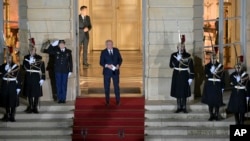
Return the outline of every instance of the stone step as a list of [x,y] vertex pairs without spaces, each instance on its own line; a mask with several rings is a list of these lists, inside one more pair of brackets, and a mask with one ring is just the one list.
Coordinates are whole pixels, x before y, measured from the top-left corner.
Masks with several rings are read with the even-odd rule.
[[29,113],[21,112],[17,112],[15,118],[17,119],[15,120],[26,119],[38,119],[40,120],[45,119],[62,119],[60,120],[66,119],[70,119],[74,117],[74,112],[72,111],[51,111],[49,112],[39,111],[39,114],[30,113],[29,115]]
[[[208,119],[210,115],[209,114],[208,112],[204,111],[192,111],[188,113],[181,113],[183,112],[178,113],[174,113],[174,111],[165,110],[161,111],[159,110],[155,110],[153,111],[146,111],[145,114],[145,118],[148,119],[187,119],[185,120],[192,119]],[[221,115],[220,116],[224,118],[226,118],[226,114],[227,113],[223,112],[219,114]]]
[[224,119],[220,121],[208,121],[204,119],[191,119],[187,120],[183,119],[145,119],[145,126],[148,127],[166,127],[170,126],[177,127],[229,127],[229,125],[235,124],[234,119],[233,117],[229,117],[231,118]]
[[66,128],[71,128],[71,127],[73,124],[73,120],[71,119],[41,119],[18,119],[20,120],[16,120],[16,122],[0,122],[0,128],[4,128],[6,129],[7,127],[12,128],[34,128],[49,127],[53,128],[57,127]]
[[179,135],[180,136],[174,135],[164,135],[160,136],[156,135],[151,135],[153,136],[145,136],[145,141],[167,141],[165,140],[170,141],[229,141],[229,136],[225,135],[213,136],[206,135],[208,136],[199,135],[201,136],[195,136]]
[[204,136],[208,135],[212,136],[217,135],[229,135],[229,127],[215,127],[217,128],[211,127],[177,127],[147,127],[145,130],[145,134],[149,136],[154,135],[162,136],[163,135],[197,135],[201,136],[200,135]]
[[[166,102],[160,101],[149,101],[151,102],[146,102],[145,109],[145,110],[150,111],[160,110],[162,111],[166,110],[171,111],[175,111],[177,109],[176,102],[172,101],[164,101]],[[196,103],[192,104],[191,103],[187,105],[188,112],[189,111],[207,111],[208,113],[208,106],[204,104],[200,103]],[[220,111],[225,111],[227,107],[225,106],[227,105],[220,107]]]
[[0,136],[0,140],[3,141],[18,141],[16,140],[21,141],[71,141],[72,139],[71,140],[71,135],[55,135],[51,136],[53,135],[38,136],[34,135],[35,136],[31,135],[13,135],[9,136]]
[[72,133],[72,129],[68,128],[38,128],[40,127],[34,128],[17,128],[13,127],[15,128],[3,128],[5,129],[0,128],[0,136],[7,136],[5,137],[14,135],[17,136],[26,136],[30,135],[35,136],[48,136],[59,135],[57,136],[64,135],[71,135]]

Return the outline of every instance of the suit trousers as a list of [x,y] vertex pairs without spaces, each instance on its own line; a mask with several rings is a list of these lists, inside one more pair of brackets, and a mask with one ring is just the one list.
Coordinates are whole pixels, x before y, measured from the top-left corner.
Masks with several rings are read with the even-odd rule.
[[117,74],[104,74],[104,86],[105,92],[106,102],[109,102],[110,98],[110,86],[111,78],[112,78],[114,89],[116,100],[116,102],[120,102],[120,94],[119,79],[119,75]]
[[56,82],[57,92],[57,99],[60,101],[66,101],[67,88],[68,78],[68,73],[60,73],[56,72],[55,75]]
[[88,48],[89,38],[85,35],[86,34],[82,32],[82,34],[80,31],[79,38],[79,46],[81,47],[82,44],[83,46],[83,64],[88,64],[88,55],[87,57],[88,53]]

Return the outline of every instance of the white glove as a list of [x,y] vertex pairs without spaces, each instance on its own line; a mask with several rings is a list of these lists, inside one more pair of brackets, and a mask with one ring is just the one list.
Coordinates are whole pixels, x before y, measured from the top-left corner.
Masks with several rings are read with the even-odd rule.
[[188,79],[189,86],[190,84],[191,86],[192,80],[193,79]]
[[59,42],[59,40],[54,41],[51,45],[53,46],[57,46]]
[[247,103],[249,101],[249,97],[246,97]]
[[213,73],[214,73],[215,69],[215,66],[213,66],[210,68],[210,72]]
[[176,58],[179,62],[182,58],[182,55],[180,54],[178,54]]
[[29,64],[31,64],[35,63],[35,58],[34,57],[30,57]]
[[42,78],[39,82],[40,86],[42,86],[44,82],[44,80]]
[[21,90],[20,89],[16,89],[17,94],[18,96]]
[[5,70],[8,71],[10,68],[9,64],[8,64],[5,66]]
[[240,80],[240,76],[236,76],[236,81],[239,82]]
[[69,72],[68,75],[68,77],[70,77],[72,73],[73,72]]
[[224,89],[222,89],[222,94],[224,91]]

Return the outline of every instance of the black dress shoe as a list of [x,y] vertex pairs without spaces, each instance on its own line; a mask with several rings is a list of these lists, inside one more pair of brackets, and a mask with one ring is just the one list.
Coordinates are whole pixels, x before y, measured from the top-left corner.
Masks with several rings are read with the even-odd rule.
[[105,105],[108,106],[109,106],[109,102],[107,101]]
[[66,101],[64,100],[62,100],[61,103],[66,103]]
[[61,99],[60,101],[59,99],[58,103],[62,103]]
[[210,116],[208,120],[209,121],[213,121],[214,117],[212,116]]
[[119,100],[117,103],[116,101],[116,105],[119,106],[121,106],[119,105],[121,104]]

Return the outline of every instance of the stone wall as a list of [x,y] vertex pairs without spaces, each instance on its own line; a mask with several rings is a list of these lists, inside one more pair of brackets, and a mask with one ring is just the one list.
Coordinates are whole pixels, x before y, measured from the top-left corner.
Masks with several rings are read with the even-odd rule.
[[[40,51],[42,43],[43,43],[49,39],[51,40],[60,39],[65,39],[67,48],[72,49],[72,55],[75,56],[77,51],[75,38],[72,38],[77,34],[74,34],[76,30],[75,29],[75,15],[73,14],[74,6],[74,1],[64,0],[19,0],[19,15],[20,49],[21,54],[20,56],[22,61],[23,56],[28,53],[28,41],[29,35],[27,32],[29,27],[31,35],[35,40],[37,50],[37,54],[42,55],[45,62],[48,63],[48,55],[43,53]],[[73,75],[69,79],[68,83],[68,87],[67,100],[74,100],[78,92],[77,85],[78,85],[76,77],[76,67],[77,57],[73,57]],[[40,99],[44,101],[48,100],[52,100],[52,93],[49,78],[48,72],[46,72],[46,80],[43,86],[43,92],[44,96]]]
[[[171,53],[177,51],[178,35],[177,20],[180,27],[181,33],[186,34],[186,50],[190,53],[194,55],[195,65],[195,69],[201,69],[202,55],[202,46],[203,32],[202,28],[203,24],[203,2],[199,0],[167,0],[148,0],[144,5],[147,9],[146,13],[147,13],[144,17],[144,23],[146,22],[147,27],[145,27],[144,36],[144,52],[145,70],[144,87],[145,91],[146,99],[151,100],[167,100],[172,99],[170,96],[170,91],[172,75],[172,70],[169,66],[169,61]],[[195,85],[197,90],[200,86],[194,81],[192,88],[192,90]]]

